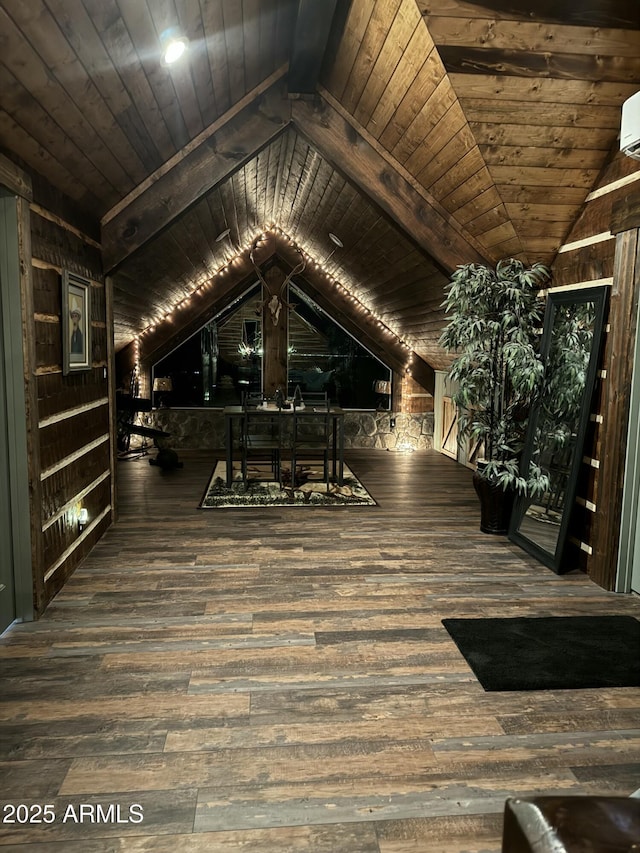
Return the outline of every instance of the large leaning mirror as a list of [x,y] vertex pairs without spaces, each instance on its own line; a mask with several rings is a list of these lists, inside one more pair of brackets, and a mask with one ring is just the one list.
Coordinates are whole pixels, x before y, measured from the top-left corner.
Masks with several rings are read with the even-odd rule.
[[563,569],[563,559],[571,512],[576,496],[576,489],[589,419],[601,345],[607,295],[606,286],[579,290],[550,293],[547,301],[541,351],[545,366],[544,392],[530,416],[522,461],[522,471],[528,471],[530,465],[538,465],[548,477],[548,487],[534,498],[521,496],[516,499],[508,537],[559,574]]

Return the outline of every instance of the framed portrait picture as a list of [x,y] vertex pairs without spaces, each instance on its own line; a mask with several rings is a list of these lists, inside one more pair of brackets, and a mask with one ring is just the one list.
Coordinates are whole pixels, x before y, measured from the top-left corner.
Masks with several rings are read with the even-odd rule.
[[91,285],[89,280],[67,270],[63,270],[62,283],[62,331],[63,375],[80,371],[87,371],[91,369]]

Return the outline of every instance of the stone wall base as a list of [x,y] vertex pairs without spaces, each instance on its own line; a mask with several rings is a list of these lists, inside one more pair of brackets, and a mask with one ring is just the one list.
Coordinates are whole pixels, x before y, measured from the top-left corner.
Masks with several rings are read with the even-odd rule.
[[[345,448],[365,448],[395,450],[424,450],[433,448],[433,412],[423,413],[397,413],[369,411],[346,411],[345,416]],[[224,417],[221,409],[157,409],[150,413],[150,426],[172,433],[167,445],[176,450],[185,449],[214,450],[224,450]]]

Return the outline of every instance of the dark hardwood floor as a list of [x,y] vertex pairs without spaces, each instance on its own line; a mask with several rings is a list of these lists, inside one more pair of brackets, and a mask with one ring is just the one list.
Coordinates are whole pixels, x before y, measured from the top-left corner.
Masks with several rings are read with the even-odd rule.
[[76,853],[242,851],[246,853],[490,853],[499,852],[505,797],[543,793],[628,794],[640,787],[640,688],[485,694],[440,622],[445,616],[640,614],[640,599],[605,592],[579,572],[557,577],[503,537],[480,534],[470,471],[435,453],[398,454],[358,451],[346,460],[379,503],[377,507],[198,510],[197,506],[215,459],[211,454],[183,453],[184,468],[166,473],[142,460],[119,463],[119,519],[36,624],[16,626],[1,639],[0,850]]

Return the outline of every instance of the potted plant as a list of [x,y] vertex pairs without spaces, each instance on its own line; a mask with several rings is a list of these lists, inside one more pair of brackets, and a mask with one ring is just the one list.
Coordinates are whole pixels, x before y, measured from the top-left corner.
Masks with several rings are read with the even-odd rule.
[[543,304],[537,290],[551,278],[550,269],[539,262],[528,268],[517,259],[503,259],[493,268],[478,263],[458,266],[445,290],[446,296],[443,306],[451,319],[440,337],[440,343],[447,351],[457,353],[448,375],[458,384],[452,398],[459,410],[459,438],[467,437],[483,447],[484,459],[479,461],[473,482],[481,502],[481,531],[489,533],[506,533],[515,493],[534,495],[545,491],[549,478],[533,463],[525,477],[520,470],[520,458],[529,410],[543,383],[544,366],[538,352],[538,339],[543,317]]

